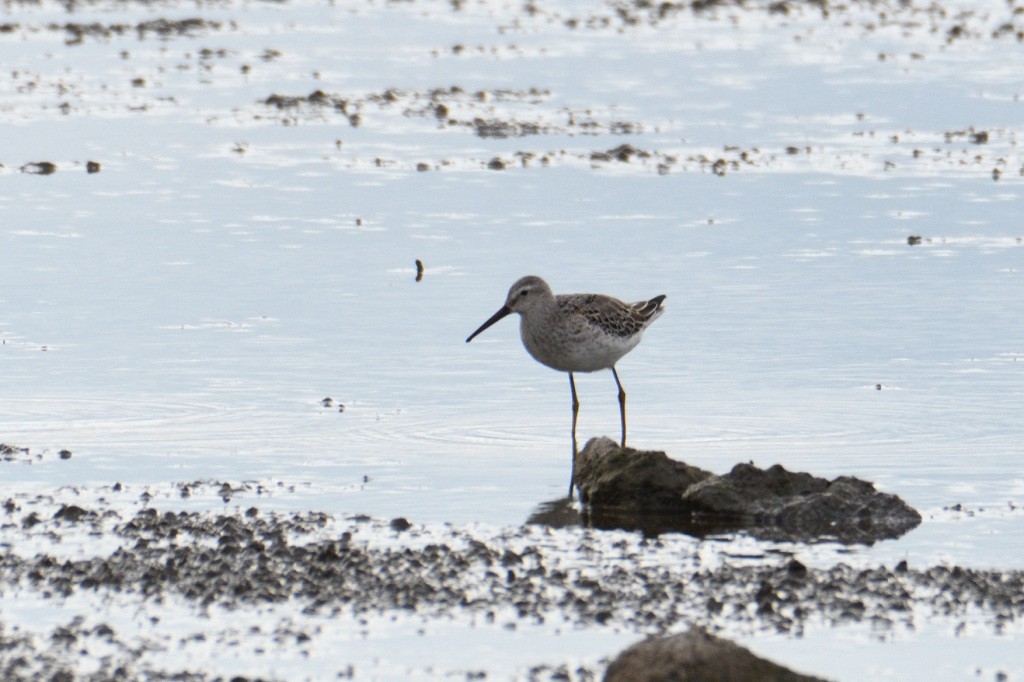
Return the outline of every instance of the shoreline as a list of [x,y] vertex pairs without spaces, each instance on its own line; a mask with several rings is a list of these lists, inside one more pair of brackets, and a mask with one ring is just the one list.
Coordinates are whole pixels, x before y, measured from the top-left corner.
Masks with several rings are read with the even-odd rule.
[[[168,603],[181,603],[198,612],[242,613],[284,607],[318,620],[419,617],[424,623],[469,621],[512,629],[534,626],[575,629],[632,631],[639,637],[678,630],[682,624],[697,624],[714,633],[745,632],[801,637],[806,629],[869,625],[881,638],[915,630],[922,622],[942,622],[957,632],[980,624],[995,637],[1024,618],[1024,570],[975,570],[954,565],[858,567],[841,562],[829,568],[811,568],[790,555],[773,558],[706,557],[707,541],[676,542],[676,538],[644,538],[638,534],[529,526],[500,530],[416,524],[404,519],[385,520],[320,513],[267,513],[254,506],[233,513],[160,511],[148,506],[133,514],[116,510],[99,495],[94,501],[53,506],[8,498],[1,513],[5,551],[0,560],[0,592],[48,601],[98,597],[105,604],[127,599],[142,613],[158,619]],[[193,659],[191,670],[161,671],[148,667],[147,654],[168,647],[168,643],[105,623],[88,624],[89,613],[35,635],[3,615],[0,672],[10,681],[67,673],[67,679],[136,679],[212,680],[220,678]],[[317,643],[318,629],[295,623],[297,630],[278,644],[296,654]],[[84,673],[98,665],[87,643],[122,641],[122,655],[109,654],[98,663],[112,676],[88,677]],[[66,645],[62,656],[52,655],[55,642]],[[589,669],[580,679],[591,679],[601,671]],[[178,634],[171,625],[164,634],[172,641]],[[347,670],[341,655],[337,669]]]

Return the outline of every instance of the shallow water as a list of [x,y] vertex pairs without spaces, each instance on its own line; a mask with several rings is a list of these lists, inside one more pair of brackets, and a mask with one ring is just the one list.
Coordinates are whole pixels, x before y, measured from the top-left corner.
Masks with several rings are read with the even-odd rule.
[[[220,508],[219,497],[174,500],[165,484],[190,480],[252,481],[263,489],[231,503],[502,527],[521,524],[537,506],[564,494],[570,454],[568,381],[528,358],[510,319],[467,345],[463,339],[496,309],[517,276],[540,273],[559,291],[600,291],[631,300],[666,293],[668,310],[618,368],[629,397],[630,441],[721,473],[739,461],[869,479],[921,510],[926,522],[903,539],[865,548],[791,548],[807,561],[942,562],[1021,569],[1024,558],[1024,477],[1020,469],[1024,375],[1020,135],[1022,53],[1000,27],[1020,20],[1004,3],[932,11],[852,5],[831,17],[794,5],[788,15],[734,7],[624,23],[611,4],[584,11],[569,3],[527,9],[488,3],[417,3],[156,4],[4,4],[0,21],[17,27],[0,35],[0,184],[0,351],[4,359],[0,438],[43,455],[32,464],[3,463],[4,494],[32,496],[68,486],[86,497],[121,481],[133,494],[150,487],[157,505]],[[979,638],[998,653],[977,662],[932,632],[879,646],[892,667],[870,673],[898,679],[959,679],[974,664],[1015,671],[1007,637]],[[871,637],[826,630],[758,652],[811,671],[851,680],[832,656]],[[614,381],[604,372],[578,378],[581,436],[618,433]],[[162,17],[220,22],[184,34],[85,36],[79,45],[48,25],[72,22],[135,25]],[[538,637],[486,634],[512,653],[488,669],[500,677],[522,669]],[[305,97],[318,89],[347,108],[309,103],[282,109],[262,103],[271,95]],[[580,640],[590,653],[617,649],[589,631]],[[52,176],[18,172],[25,163],[55,162]],[[593,155],[629,143],[628,161]],[[413,647],[406,666],[426,670]],[[947,650],[932,662],[927,641]]]

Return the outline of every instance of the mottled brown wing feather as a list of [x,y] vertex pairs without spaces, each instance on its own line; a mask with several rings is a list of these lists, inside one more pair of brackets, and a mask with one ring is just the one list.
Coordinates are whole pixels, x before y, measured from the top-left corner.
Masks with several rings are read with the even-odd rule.
[[581,315],[590,323],[600,327],[610,334],[624,337],[628,337],[640,332],[663,300],[664,296],[648,301],[632,304],[626,304],[616,299],[598,294],[587,294],[574,296],[560,301],[561,305],[571,312]]
[[559,305],[568,312],[582,316],[587,322],[600,327],[610,334],[626,337],[639,333],[660,307],[666,296],[660,295],[649,300],[628,304],[611,297],[599,294],[577,294],[577,295],[557,297]]

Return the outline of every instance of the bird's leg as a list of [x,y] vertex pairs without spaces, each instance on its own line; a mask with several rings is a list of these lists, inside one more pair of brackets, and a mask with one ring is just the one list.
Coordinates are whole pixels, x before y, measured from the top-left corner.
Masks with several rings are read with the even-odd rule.
[[573,490],[575,483],[576,462],[578,450],[576,435],[576,429],[579,407],[574,380],[573,373],[569,371],[569,377],[572,399],[572,409],[573,413],[572,420],[572,439],[573,449],[571,475],[568,495],[570,499],[573,497]]
[[621,445],[622,449],[626,447],[626,414],[625,410],[626,394],[623,389],[614,366],[612,366],[611,370],[615,379],[618,389],[618,397],[620,408],[621,432],[622,432]]

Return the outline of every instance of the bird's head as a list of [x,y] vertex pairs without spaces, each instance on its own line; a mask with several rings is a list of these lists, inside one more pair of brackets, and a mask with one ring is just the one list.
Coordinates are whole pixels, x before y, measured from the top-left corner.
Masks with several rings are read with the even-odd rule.
[[505,304],[490,318],[466,339],[467,343],[495,323],[513,312],[523,314],[535,306],[540,305],[549,300],[553,297],[552,291],[546,282],[540,277],[531,275],[523,277],[516,281],[509,290]]

